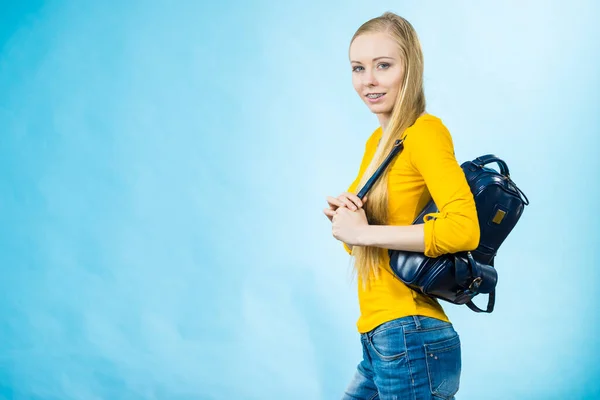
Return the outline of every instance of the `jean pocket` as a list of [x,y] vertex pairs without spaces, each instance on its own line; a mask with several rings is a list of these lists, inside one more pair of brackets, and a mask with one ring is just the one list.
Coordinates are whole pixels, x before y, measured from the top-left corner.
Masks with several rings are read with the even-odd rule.
[[457,393],[460,385],[461,363],[461,345],[459,336],[455,333],[451,338],[445,339],[437,342],[425,344],[427,370],[429,379],[431,394],[440,398],[450,400]]
[[375,332],[372,336],[370,342],[371,342],[371,346],[375,354],[383,361],[391,361],[399,359],[406,355],[406,349],[404,337],[404,330],[402,325],[397,325],[392,327],[386,328]]

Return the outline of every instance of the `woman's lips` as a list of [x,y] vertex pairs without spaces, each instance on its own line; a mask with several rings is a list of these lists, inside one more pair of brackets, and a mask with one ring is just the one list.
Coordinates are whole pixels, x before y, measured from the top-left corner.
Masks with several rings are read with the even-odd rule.
[[371,98],[367,96],[365,96],[369,102],[374,103],[378,102],[379,101],[385,97],[385,93],[383,93],[383,95],[377,98]]

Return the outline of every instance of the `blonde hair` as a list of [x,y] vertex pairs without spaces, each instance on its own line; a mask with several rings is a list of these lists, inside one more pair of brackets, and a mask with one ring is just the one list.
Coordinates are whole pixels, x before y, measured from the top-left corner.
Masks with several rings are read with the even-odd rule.
[[[361,25],[352,38],[350,47],[357,36],[370,33],[388,33],[397,44],[403,67],[402,86],[395,101],[388,125],[382,135],[379,146],[371,162],[362,176],[356,190],[358,191],[366,182],[392,149],[395,140],[401,138],[407,128],[414,124],[416,120],[425,110],[426,104],[423,85],[423,73],[424,69],[422,52],[419,39],[412,25],[405,19],[391,12],[386,12],[380,16],[372,19]],[[364,204],[364,208],[369,224],[384,225],[388,220],[388,178],[389,167],[378,180],[367,195],[368,199]],[[353,246],[352,253],[354,260],[354,270],[365,286],[371,278],[379,276],[379,265],[384,261],[388,250],[376,247],[360,246]]]

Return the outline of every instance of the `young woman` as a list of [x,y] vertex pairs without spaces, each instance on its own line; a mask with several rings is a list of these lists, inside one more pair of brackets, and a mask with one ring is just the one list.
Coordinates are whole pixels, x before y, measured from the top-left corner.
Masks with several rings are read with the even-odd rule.
[[[358,279],[358,294],[360,313],[357,326],[362,341],[363,357],[345,393],[345,399],[453,399],[459,388],[461,369],[461,346],[459,336],[437,300],[412,290],[393,275],[389,267],[388,249],[421,252],[430,257],[474,249],[478,246],[480,233],[475,202],[463,172],[455,157],[451,135],[439,118],[427,113],[423,85],[423,61],[420,43],[412,25],[401,16],[387,12],[361,25],[351,41],[349,50],[353,85],[360,97],[378,118],[380,125],[368,139],[358,175],[347,191],[336,197],[327,197],[328,207],[324,211],[332,223],[333,235],[353,257]],[[355,195],[391,151],[394,141],[405,137],[404,149],[393,161],[365,198],[361,199]],[[415,218],[432,197],[440,212],[426,215],[423,224],[411,225]]]

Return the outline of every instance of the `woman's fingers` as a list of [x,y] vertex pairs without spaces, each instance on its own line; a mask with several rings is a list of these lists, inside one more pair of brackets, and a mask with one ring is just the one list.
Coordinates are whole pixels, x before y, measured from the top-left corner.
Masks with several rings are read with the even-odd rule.
[[354,194],[345,192],[346,193],[344,193],[337,197],[344,202],[348,208],[355,211],[357,208],[361,208],[363,207],[363,203],[360,199],[359,197]]
[[354,211],[357,209],[355,204],[349,199],[346,197],[342,195],[341,195],[337,198],[340,199],[342,201],[347,208],[352,210]]
[[327,201],[329,205],[332,209],[334,209],[338,207],[344,206],[344,203],[340,200],[339,199],[334,197],[328,196],[327,199]]
[[[346,192],[342,194],[346,196],[358,207],[361,208],[364,206],[364,201],[360,199],[357,195],[353,193]],[[366,196],[363,198],[366,199]]]
[[358,208],[357,207],[354,202],[350,199],[348,198],[347,193],[344,193],[339,196],[338,195],[338,199],[342,201],[348,209],[350,209],[354,211]]
[[326,208],[323,210],[326,216],[327,215],[329,217],[333,217],[336,213],[336,211],[331,209],[332,208]]
[[330,209],[332,208],[325,208],[323,211],[326,216],[327,216],[330,221],[332,221],[334,216],[335,216],[336,212],[337,211]]
[[335,210],[340,207],[346,207],[351,210],[355,211],[359,208],[363,207],[367,197],[365,196],[362,201],[356,194],[345,192],[336,198],[335,197],[327,196],[327,201],[330,207],[330,209]]

